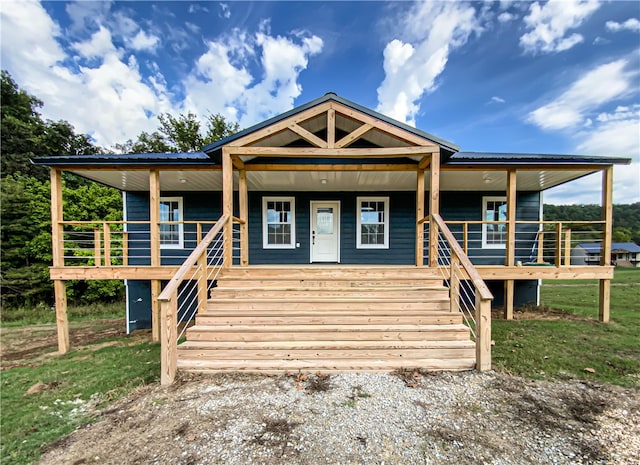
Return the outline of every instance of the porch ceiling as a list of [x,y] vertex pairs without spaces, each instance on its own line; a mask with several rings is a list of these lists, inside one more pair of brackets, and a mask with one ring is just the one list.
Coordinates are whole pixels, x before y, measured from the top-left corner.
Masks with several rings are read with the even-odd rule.
[[[416,186],[416,171],[247,171],[248,190],[259,191],[275,191],[279,190],[302,191],[370,191],[375,190],[414,191]],[[440,187],[441,191],[506,191],[507,176],[505,171],[479,170],[468,171],[442,169]],[[218,191],[222,189],[222,172],[213,170],[164,171],[160,171],[160,183],[162,191],[202,191],[213,190]],[[149,175],[147,170],[69,170],[74,173],[89,179],[126,191],[149,191]],[[542,169],[538,170],[517,171],[517,191],[540,191],[565,183],[593,172],[593,169],[575,170],[561,170]],[[427,190],[429,177],[426,176]],[[238,184],[236,171],[236,189]]]

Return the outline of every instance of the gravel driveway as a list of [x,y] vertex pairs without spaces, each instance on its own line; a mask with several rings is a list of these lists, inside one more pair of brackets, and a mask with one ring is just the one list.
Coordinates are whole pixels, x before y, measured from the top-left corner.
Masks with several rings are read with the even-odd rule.
[[567,382],[534,381],[492,372],[484,374],[473,372],[425,374],[404,372],[392,374],[347,374],[328,377],[298,375],[272,377],[253,375],[219,375],[186,377],[169,389],[156,385],[142,388],[109,410],[100,412],[97,422],[81,429],[50,448],[41,460],[40,464],[229,464],[460,464],[637,464],[640,456],[640,393],[638,389],[625,389],[575,381]]

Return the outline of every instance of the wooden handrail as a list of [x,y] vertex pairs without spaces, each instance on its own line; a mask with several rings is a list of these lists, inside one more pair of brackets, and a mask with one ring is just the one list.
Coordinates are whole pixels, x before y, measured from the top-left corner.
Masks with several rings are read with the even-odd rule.
[[476,269],[462,249],[453,235],[439,214],[432,214],[432,218],[447,241],[451,249],[452,253],[458,257],[460,264],[463,267],[479,293],[479,297],[484,300],[492,300],[493,296],[484,282]]
[[228,215],[223,215],[216,223],[214,227],[206,234],[202,240],[183,263],[176,273],[162,291],[158,298],[159,301],[170,301],[172,297],[177,291],[179,285],[184,280],[185,276],[197,262],[200,255],[205,252],[209,245],[226,224],[229,219]]
[[244,220],[234,216],[233,219],[232,217],[234,223],[241,224],[241,225],[246,223],[245,222]]

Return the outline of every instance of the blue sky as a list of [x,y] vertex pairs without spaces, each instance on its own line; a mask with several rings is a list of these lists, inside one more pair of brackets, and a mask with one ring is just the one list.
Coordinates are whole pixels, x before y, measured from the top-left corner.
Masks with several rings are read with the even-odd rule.
[[[458,144],[465,151],[564,153],[627,156],[633,158],[632,166],[615,168],[615,203],[640,202],[640,2],[573,0],[542,2],[272,2],[36,2],[8,0],[0,3],[2,68],[8,70],[19,84],[44,101],[43,117],[66,120],[106,148],[157,127],[157,114],[193,111],[203,119],[208,113],[221,113],[245,127],[332,91],[349,99]],[[599,203],[600,178],[588,177],[574,184],[547,192],[544,200],[555,203]]]

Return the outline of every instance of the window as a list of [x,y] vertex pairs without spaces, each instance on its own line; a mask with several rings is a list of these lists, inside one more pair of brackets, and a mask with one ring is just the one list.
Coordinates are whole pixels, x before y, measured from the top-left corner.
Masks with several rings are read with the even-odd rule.
[[[160,197],[160,244],[161,248],[183,248],[183,202],[181,197]],[[166,222],[173,222],[169,224]]]
[[357,248],[389,248],[389,197],[357,197]]
[[263,197],[263,248],[295,248],[295,201],[294,197]]
[[507,221],[507,208],[506,197],[483,197],[483,221],[493,222],[502,221],[506,223],[496,224],[482,224],[482,248],[505,248],[506,244]]

